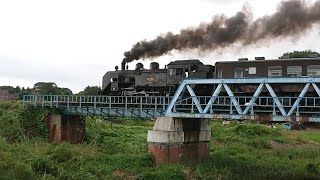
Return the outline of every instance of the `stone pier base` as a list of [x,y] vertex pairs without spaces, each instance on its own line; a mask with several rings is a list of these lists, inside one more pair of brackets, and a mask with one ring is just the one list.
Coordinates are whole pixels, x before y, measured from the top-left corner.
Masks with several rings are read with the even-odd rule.
[[83,141],[84,136],[85,132],[85,125],[84,120],[82,120],[80,116],[59,115],[55,114],[51,114],[48,119],[48,125],[49,129],[48,134],[48,138],[49,142],[54,142],[58,143],[64,141],[71,143],[82,143]]
[[170,163],[174,163],[184,161],[195,161],[193,162],[202,161],[208,159],[209,155],[209,142],[211,138],[211,131],[210,120],[206,119],[175,118],[159,117],[157,119],[153,129],[148,131],[148,151],[155,156],[156,164],[163,162]]

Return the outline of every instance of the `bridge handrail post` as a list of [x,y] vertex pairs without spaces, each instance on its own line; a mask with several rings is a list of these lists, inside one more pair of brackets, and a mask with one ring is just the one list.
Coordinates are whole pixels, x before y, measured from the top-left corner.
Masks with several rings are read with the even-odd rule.
[[42,103],[42,108],[43,108],[45,103],[44,98],[45,96],[43,94],[41,100],[42,100],[41,105]]
[[275,105],[276,107],[275,99],[273,96],[273,113],[274,117],[276,114]]
[[157,101],[158,97],[155,97],[155,112],[157,112]]
[[128,107],[128,99],[126,95],[125,97],[125,111],[127,111]]
[[253,105],[252,103],[250,115],[251,114],[253,117],[254,113],[254,103]]
[[[192,100],[191,103],[191,113],[194,113],[194,101]],[[191,95],[191,99],[193,99],[193,97]],[[175,107],[174,110],[175,112]],[[187,104],[187,101],[186,102]]]
[[139,111],[141,117],[142,114],[142,96],[140,96],[140,110]]
[[230,115],[234,114],[233,113],[232,106],[232,98],[231,100],[232,97],[230,95]]
[[292,101],[292,98],[290,96],[288,102],[289,104],[287,105],[291,107],[293,105],[291,101]]
[[70,108],[70,96],[67,96],[67,108]]
[[56,108],[58,108],[58,104],[59,98],[57,95],[55,96]]
[[166,109],[165,108],[166,103],[164,102],[166,101],[164,96],[163,98],[162,96],[162,105],[163,107],[162,108],[164,113]]
[[[213,99],[209,98],[211,99],[209,100],[211,105],[210,106],[210,111],[209,111],[211,115],[213,112],[213,102],[214,104]],[[208,103],[209,103],[209,102],[208,101]]]
[[108,96],[109,102],[109,113],[110,113],[112,108],[111,105],[111,96]]
[[[300,116],[300,112],[299,111],[300,105],[299,104],[301,103],[299,103],[296,108],[296,117],[299,117]],[[302,99],[302,98],[301,97],[301,99]]]
[[37,95],[34,95],[34,107],[36,107],[37,103]]

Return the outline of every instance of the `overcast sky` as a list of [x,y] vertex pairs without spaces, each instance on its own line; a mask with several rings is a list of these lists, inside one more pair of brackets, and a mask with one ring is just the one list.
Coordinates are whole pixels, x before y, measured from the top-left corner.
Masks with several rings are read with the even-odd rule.
[[[144,39],[150,40],[162,33],[171,32],[178,33],[180,29],[199,25],[202,22],[209,22],[214,15],[222,13],[229,17],[241,10],[244,4],[249,5],[255,18],[274,13],[280,1],[276,0],[162,0],[119,0],[113,1],[99,0],[56,0],[52,1],[46,0],[0,0],[0,86],[5,85],[31,87],[37,82],[55,82],[58,86],[70,88],[74,93],[82,90],[88,85],[101,85],[102,77],[107,71],[114,70],[114,66],[120,65],[124,52],[130,50],[133,44]],[[247,57],[252,60],[255,56],[264,56],[268,58],[276,58],[287,51],[311,49],[320,52],[320,32],[318,24],[298,40],[293,38],[279,40],[253,47],[237,50],[233,48],[221,50],[207,54],[196,52],[173,52],[165,56],[152,60],[159,62],[162,66],[176,59],[186,59],[197,58],[208,64],[223,60],[235,60],[239,57]],[[128,67],[133,68],[137,62],[132,62]],[[150,60],[143,63],[148,66]]]

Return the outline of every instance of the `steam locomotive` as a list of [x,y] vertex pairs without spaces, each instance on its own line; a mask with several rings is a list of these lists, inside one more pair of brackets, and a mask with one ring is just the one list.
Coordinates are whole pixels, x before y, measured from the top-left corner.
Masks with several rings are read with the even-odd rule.
[[[205,65],[199,59],[181,60],[172,61],[161,70],[157,62],[150,62],[150,69],[146,69],[142,63],[137,63],[134,70],[129,70],[125,63],[121,63],[121,70],[119,70],[117,65],[114,71],[109,71],[103,76],[102,91],[103,95],[136,96],[158,96],[173,95],[181,80],[189,78],[195,79],[218,78],[244,78],[267,77],[289,77],[312,76],[320,76],[320,59],[319,55],[308,58],[292,58],[270,59],[268,60],[263,57],[256,57],[255,60],[249,60],[246,58],[241,58],[236,61],[219,61],[215,63],[215,66],[211,65]],[[285,93],[297,93],[296,89],[301,89],[298,84],[296,88],[288,87],[280,84],[276,86],[277,91]],[[211,85],[202,85],[195,88],[197,95],[207,95],[209,89],[215,88]],[[235,87],[230,87],[237,93],[243,93],[250,92],[250,87],[238,85]]]

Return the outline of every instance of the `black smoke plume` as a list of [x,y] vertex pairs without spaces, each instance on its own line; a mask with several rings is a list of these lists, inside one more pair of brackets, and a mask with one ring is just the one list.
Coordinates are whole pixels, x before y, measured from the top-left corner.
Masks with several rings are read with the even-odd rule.
[[186,50],[190,49],[209,50],[213,50],[229,46],[238,41],[241,45],[246,46],[259,43],[259,41],[292,36],[299,36],[307,30],[311,28],[313,24],[320,22],[320,0],[318,0],[310,5],[308,5],[304,0],[291,0],[287,1],[281,2],[276,13],[269,16],[264,16],[254,21],[251,20],[251,12],[247,10],[237,12],[235,16],[227,18],[224,15],[214,16],[212,22],[200,24],[198,28],[190,28],[181,30],[179,34],[174,34],[170,32],[159,36],[153,40],[149,41],[144,40],[133,45],[132,49],[124,53],[123,63],[141,59],[152,58],[164,55],[172,50]]

